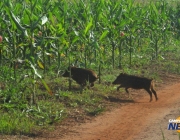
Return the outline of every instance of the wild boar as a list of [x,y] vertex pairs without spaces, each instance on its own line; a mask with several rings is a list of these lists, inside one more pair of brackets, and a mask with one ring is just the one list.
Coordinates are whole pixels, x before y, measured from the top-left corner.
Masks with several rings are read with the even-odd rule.
[[144,89],[149,93],[150,97],[150,103],[152,100],[152,93],[153,93],[156,99],[157,102],[158,99],[157,94],[155,90],[154,89],[154,84],[153,79],[149,79],[147,78],[141,77],[130,75],[123,73],[121,73],[112,84],[121,84],[119,85],[121,86],[117,87],[117,91],[119,91],[120,88],[125,88],[126,91],[129,95],[128,88],[139,89]]
[[75,81],[80,85],[84,87],[85,86],[87,85],[87,81],[88,82],[90,83],[90,87],[93,87],[94,86],[94,82],[98,79],[98,77],[94,71],[89,69],[80,68],[72,66],[67,68],[69,69],[67,70],[66,70],[64,74],[61,76],[65,77],[69,77],[70,75],[70,71],[71,73],[71,78]]

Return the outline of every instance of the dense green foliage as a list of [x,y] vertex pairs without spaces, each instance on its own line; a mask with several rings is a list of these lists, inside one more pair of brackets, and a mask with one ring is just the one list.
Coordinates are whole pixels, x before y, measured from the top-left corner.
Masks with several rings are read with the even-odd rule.
[[[1,45],[1,65],[9,63],[12,65],[15,61],[26,60],[36,68],[36,65],[42,68],[46,71],[52,64],[56,64],[57,68],[61,69],[62,66],[72,64],[79,65],[83,67],[90,67],[101,63],[110,67],[116,67],[122,65],[130,65],[143,58],[149,61],[155,58],[160,58],[163,56],[163,52],[169,49],[168,46],[173,41],[168,39],[171,37],[175,37],[178,33],[179,22],[178,15],[178,11],[168,5],[168,3],[164,1],[156,2],[150,2],[143,6],[140,4],[131,0],[107,1],[103,0],[95,1],[70,1],[49,1],[35,0],[31,2],[26,0],[21,2],[13,1],[5,1],[1,3],[1,33],[3,36],[4,41]],[[127,55],[130,57],[127,59]]]
[[[101,81],[107,81],[114,78],[112,74],[113,69],[121,68],[126,72],[128,68],[130,72],[135,70],[129,69],[135,67],[139,70],[143,67],[150,63],[157,64],[161,63],[163,71],[169,72],[170,71],[179,73],[179,63],[172,60],[179,60],[180,58],[177,54],[180,50],[177,46],[179,45],[180,23],[180,6],[178,1],[169,1],[144,2],[129,0],[81,0],[77,1],[59,0],[1,0],[0,7],[0,74],[0,110],[1,114],[0,132],[3,134],[22,133],[26,134],[31,131],[34,126],[40,126],[52,123],[57,120],[61,120],[68,115],[67,108],[73,108],[80,107],[86,113],[95,115],[104,110],[104,108],[101,104],[102,97],[96,96],[96,91],[88,90],[81,94],[78,94],[68,90],[68,83],[61,77],[62,71],[70,65],[74,65],[80,67],[93,69],[99,73],[99,77]],[[103,87],[99,86],[99,92],[110,93],[115,89],[112,87]],[[9,115],[11,115],[15,118],[23,117],[23,119],[10,120]],[[27,129],[22,129],[23,125],[27,125]],[[25,124],[18,123],[24,119]],[[106,73],[106,77],[102,77],[102,73]],[[156,70],[160,69],[158,66]]]

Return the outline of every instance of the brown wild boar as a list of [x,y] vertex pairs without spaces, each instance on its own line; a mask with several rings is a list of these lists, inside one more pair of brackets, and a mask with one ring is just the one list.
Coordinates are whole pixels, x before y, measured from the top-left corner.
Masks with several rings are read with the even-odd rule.
[[79,85],[83,86],[87,86],[86,85],[88,81],[90,83],[90,87],[93,87],[94,86],[94,82],[98,79],[98,77],[95,72],[89,69],[79,68],[71,66],[72,67],[68,67],[68,71],[67,69],[64,74],[61,76],[65,77],[69,77],[70,73],[71,70],[71,78],[76,81]]
[[126,92],[129,93],[128,90],[128,88],[139,89],[144,89],[149,93],[150,97],[150,103],[152,100],[152,93],[153,93],[156,99],[157,102],[158,98],[155,90],[154,89],[154,84],[153,79],[149,79],[147,78],[141,77],[130,75],[123,73],[121,73],[112,84],[121,84],[119,85],[121,86],[117,87],[117,90],[118,92],[120,88],[125,88]]

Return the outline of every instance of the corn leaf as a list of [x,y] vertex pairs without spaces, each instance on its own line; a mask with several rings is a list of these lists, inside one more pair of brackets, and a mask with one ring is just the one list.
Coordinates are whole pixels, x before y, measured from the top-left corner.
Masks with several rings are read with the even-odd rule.
[[87,34],[87,33],[93,25],[92,21],[93,21],[92,17],[91,16],[90,21],[87,25],[85,30],[85,34]]
[[107,29],[106,31],[104,31],[100,37],[100,41],[106,37],[109,32]]
[[42,78],[41,80],[44,86],[50,95],[54,95],[53,94],[51,90],[44,80]]
[[38,61],[38,66],[42,69],[44,69],[44,67],[42,63],[38,60],[37,63]]
[[29,60],[28,63],[29,63],[31,68],[34,70],[34,74],[40,78],[41,80],[42,76],[37,72],[37,70],[34,66]]

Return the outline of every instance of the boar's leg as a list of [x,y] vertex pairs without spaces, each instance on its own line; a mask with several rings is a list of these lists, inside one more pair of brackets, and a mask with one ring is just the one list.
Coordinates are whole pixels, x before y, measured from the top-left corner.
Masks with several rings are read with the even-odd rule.
[[149,102],[153,101],[152,100],[152,91],[151,93],[150,89],[144,89],[149,93],[150,97],[150,101]]
[[86,85],[86,82],[80,81],[76,81],[80,86],[80,92],[81,94]]
[[80,85],[80,93],[82,94],[84,87],[85,89],[86,83],[87,82],[82,82]]
[[[126,87],[125,90],[127,94],[128,92],[128,97],[129,99],[131,94],[129,93],[128,88],[130,87]],[[120,88],[125,87],[121,85],[118,87],[117,86],[117,90],[118,92]],[[132,97],[133,96],[131,96],[131,97]]]
[[125,88],[126,92],[129,94],[128,88]]
[[83,81],[82,79],[81,84],[84,88],[87,84],[86,80]]
[[117,87],[117,91],[120,91],[118,90],[124,86],[119,85],[121,86]]
[[130,87],[126,87],[125,89],[128,94],[128,98],[130,98],[130,95],[132,99],[132,95],[129,93],[128,88]]
[[151,90],[153,93],[156,99],[157,102],[158,99],[157,94],[155,90],[152,88],[151,89]]
[[150,89],[152,93],[153,93],[156,99],[157,102],[158,99],[157,94],[155,90],[154,89],[154,83],[155,82],[151,81]]
[[88,86],[88,90],[89,89],[94,86],[94,83],[90,83]]
[[90,87],[93,87],[94,85],[94,83],[90,83]]

